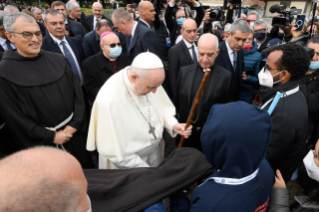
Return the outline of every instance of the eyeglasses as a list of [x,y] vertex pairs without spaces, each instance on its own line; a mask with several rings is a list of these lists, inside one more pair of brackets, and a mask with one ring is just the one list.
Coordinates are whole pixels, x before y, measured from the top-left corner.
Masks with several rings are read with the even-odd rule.
[[109,48],[115,48],[117,46],[121,47],[122,45],[121,41],[120,43],[115,44],[117,43],[108,44],[104,44],[102,45],[107,45],[111,47]]
[[29,39],[31,39],[33,36],[34,34],[38,39],[42,39],[42,35],[41,31],[39,31],[34,33],[28,32],[24,32],[20,33],[16,32],[9,32],[11,33],[22,34],[24,38]]
[[254,33],[265,33],[266,31],[266,29],[262,29],[258,30],[254,30]]

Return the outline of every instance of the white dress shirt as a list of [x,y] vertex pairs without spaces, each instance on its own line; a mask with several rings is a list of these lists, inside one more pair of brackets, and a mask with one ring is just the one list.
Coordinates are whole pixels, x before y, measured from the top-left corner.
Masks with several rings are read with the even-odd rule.
[[132,38],[132,42],[134,37],[135,32],[138,22],[135,21],[135,23],[131,33]]
[[225,41],[228,53],[230,61],[231,61],[232,66],[234,66],[234,62],[233,59],[235,52],[236,51],[234,51],[230,48],[228,44],[227,39]]
[[61,42],[64,41],[65,44],[70,51],[71,54],[80,73],[82,79],[83,79],[82,72],[81,74],[81,69],[79,65],[78,61],[74,52],[73,51],[72,47],[69,44],[65,37],[65,35],[63,39],[64,40],[60,40],[56,38],[49,33],[53,40],[58,46],[63,54],[65,55],[63,48],[63,44],[62,46]]
[[96,18],[94,15],[93,26],[93,30],[97,29],[96,28],[97,20],[101,20],[102,19],[102,15],[100,18]]
[[[0,44],[4,50],[5,50],[9,49],[7,48],[6,39],[0,37]],[[16,46],[12,43],[10,43],[10,46],[14,49],[16,49]]]
[[196,54],[195,56],[196,56],[198,62],[198,55],[197,48],[194,42],[193,44],[192,44],[188,42],[184,39],[183,40],[186,46],[187,47],[192,59],[194,58],[194,56],[192,52],[192,45],[194,45],[194,49]]

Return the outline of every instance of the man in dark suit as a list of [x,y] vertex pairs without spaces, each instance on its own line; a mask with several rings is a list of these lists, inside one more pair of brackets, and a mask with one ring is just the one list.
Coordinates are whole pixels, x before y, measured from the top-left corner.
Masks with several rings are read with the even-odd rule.
[[132,16],[121,7],[113,12],[112,19],[114,26],[119,33],[123,33],[126,38],[127,53],[130,57],[132,61],[140,53],[149,51],[155,54],[159,57],[161,57],[158,39],[155,33],[150,29],[140,24],[133,20]]
[[202,94],[202,99],[196,112],[193,120],[197,120],[193,125],[191,136],[185,140],[184,147],[193,147],[201,150],[200,136],[202,128],[209,114],[211,107],[216,104],[226,103],[230,101],[232,76],[230,72],[216,64],[215,60],[219,52],[218,47],[218,38],[212,34],[208,33],[201,36],[198,45],[198,55],[199,61],[194,64],[180,68],[177,84],[178,91],[174,100],[178,116],[179,122],[186,122],[196,94],[206,70],[206,69],[210,69],[211,71]]
[[195,42],[197,34],[197,27],[196,23],[193,19],[189,18],[184,21],[182,27],[182,32],[183,40],[171,48],[170,49],[168,55],[168,69],[169,67],[168,75],[168,79],[172,93],[171,99],[174,99],[177,91],[176,87],[178,74],[180,69],[185,66],[191,65],[198,62],[197,48],[194,42]]
[[98,2],[94,2],[92,6],[92,10],[94,14],[95,15],[90,15],[86,17],[86,22],[88,23],[90,31],[94,31],[96,28],[97,21],[104,19],[108,20],[110,22],[111,26],[113,25],[111,20],[104,15],[103,14],[104,9],[103,8],[102,4]]
[[4,11],[0,11],[0,52],[3,52],[8,49],[16,49],[15,45],[10,41],[7,38],[5,34],[5,29],[3,25],[3,19],[6,14],[8,14],[8,13]]
[[100,52],[100,37],[104,31],[112,31],[112,26],[111,26],[109,21],[104,19],[102,19],[97,22],[95,30],[85,35],[84,40],[82,44],[85,56],[87,58]]
[[216,64],[226,69],[232,73],[232,100],[236,101],[239,99],[239,95],[240,87],[242,79],[242,74],[244,70],[244,52],[242,48],[250,32],[250,28],[247,22],[243,20],[237,20],[233,22],[230,28],[230,32],[228,32],[228,37],[225,41],[221,42],[219,46],[220,52],[216,60]]
[[254,24],[253,29],[255,40],[257,44],[258,48],[258,52],[260,52],[267,48],[267,46],[268,42],[273,38],[271,38],[269,33],[267,33],[267,24],[264,20],[260,19],[258,19]]
[[[176,0],[171,0],[168,4],[165,14],[165,20],[168,28],[170,32],[171,44],[172,47],[175,43],[176,38],[180,35],[180,32],[182,20],[185,20],[186,16],[185,13],[184,8],[180,9],[176,12],[175,19],[174,21],[172,17],[174,16],[173,12],[175,9],[175,4]],[[186,0],[189,1],[193,5],[197,15],[195,19],[197,26],[200,26],[205,13],[199,2],[195,0]]]
[[150,28],[153,28],[153,21],[155,20],[155,16],[156,14],[155,9],[152,3],[148,1],[141,1],[138,6],[138,10],[140,14],[140,19],[139,17],[138,23]]
[[61,13],[53,9],[48,9],[43,12],[44,23],[48,31],[49,32],[47,36],[43,38],[42,45],[43,50],[57,53],[64,54],[74,73],[76,77],[79,81],[82,86],[83,83],[83,78],[81,70],[81,66],[82,62],[85,58],[82,47],[81,43],[77,39],[65,36],[65,26],[63,16]]
[[[131,63],[129,56],[125,55],[121,50],[121,46],[117,45],[121,42],[118,37],[115,33],[112,32],[102,33],[102,38],[100,44],[102,51],[86,60],[83,63],[84,84],[83,86],[90,100],[93,102],[98,92],[104,83],[115,73],[130,65]],[[113,51],[117,49],[121,51]]]
[[68,20],[67,16],[68,17],[65,5],[63,2],[59,1],[54,1],[51,6],[52,9],[56,9],[57,10],[61,13],[63,14],[65,21],[65,27],[68,32],[69,30],[70,36],[77,38],[81,43],[86,33],[86,32],[85,28],[79,23],[74,21]]
[[42,13],[41,9],[37,8],[33,8],[31,11],[34,16],[35,20],[36,19],[43,37],[45,36],[46,30],[46,29],[43,24]]
[[68,17],[68,21],[74,21],[78,22],[82,24],[86,31],[87,32],[91,31],[90,30],[90,28],[87,22],[83,19],[81,17],[82,14],[81,9],[78,3],[73,1],[69,1],[66,5],[66,9],[69,14]]

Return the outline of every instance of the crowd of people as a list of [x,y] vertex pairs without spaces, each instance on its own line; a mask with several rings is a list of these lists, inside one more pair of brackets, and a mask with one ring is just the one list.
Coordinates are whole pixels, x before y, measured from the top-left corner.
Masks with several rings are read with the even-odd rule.
[[[245,10],[239,18],[233,18],[234,8],[230,3],[224,25],[211,19],[211,9],[204,10],[199,1],[187,0],[197,14],[194,18],[188,6],[178,7],[175,0],[153,2],[141,1],[137,6],[129,5],[126,10],[114,1],[112,17],[105,17],[102,3],[94,2],[92,6],[93,15],[86,16],[77,1],[71,0],[66,3],[55,1],[43,10],[37,7],[21,8],[7,4],[0,13],[0,157],[0,211],[107,211],[98,196],[117,188],[131,188],[133,184],[146,188],[135,195],[137,199],[145,193],[153,198],[143,205],[145,211],[166,211],[162,198],[170,197],[170,211],[290,211],[289,196],[286,185],[289,181],[298,179],[305,192],[305,197],[296,197],[298,204],[293,206],[296,211],[316,211],[319,200],[319,143],[319,34],[319,25],[316,18],[313,25],[310,19],[299,32],[294,23],[282,28],[268,26],[258,12]],[[182,148],[174,151],[170,157],[164,158],[165,144],[164,137],[173,137],[177,146],[182,137],[186,138]],[[161,188],[154,186],[153,190],[147,189],[147,185],[160,184],[166,180],[160,177],[165,169],[172,178],[164,183],[170,190],[163,197]],[[177,187],[180,168],[194,165],[206,171],[194,173],[194,169],[184,169],[185,188]],[[107,189],[89,188],[99,177],[102,183],[109,182]],[[166,165],[176,162],[176,151],[185,152],[190,160],[180,160],[173,166]],[[305,43],[294,43],[300,36],[312,34]],[[194,183],[199,186],[190,195],[184,189]],[[133,197],[136,191],[126,190],[113,195],[129,194]],[[192,158],[199,158],[200,165],[190,162]],[[151,176],[134,181],[137,173],[141,176]],[[95,178],[89,177],[97,166],[100,172],[94,172]],[[111,184],[119,179],[123,179],[119,185]]]

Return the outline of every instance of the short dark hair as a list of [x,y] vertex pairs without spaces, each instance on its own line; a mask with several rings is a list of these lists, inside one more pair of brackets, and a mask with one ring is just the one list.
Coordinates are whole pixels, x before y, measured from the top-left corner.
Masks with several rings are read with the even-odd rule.
[[309,43],[319,44],[319,35],[313,35],[309,40],[307,44],[307,47]]
[[66,9],[66,8],[65,4],[61,1],[55,1],[51,4],[51,8],[54,9],[55,6],[58,6],[63,5],[65,9]]
[[283,52],[283,53],[282,57],[277,60],[275,64],[276,64],[279,69],[283,70],[287,70],[291,75],[290,81],[291,80],[298,80],[305,75],[305,74],[309,69],[310,62],[310,58],[309,54],[305,49],[304,47],[296,44],[284,44],[282,45],[278,45],[273,48],[272,52],[278,50]]
[[110,23],[107,19],[102,19],[98,21],[97,20],[96,26],[96,30],[98,30],[103,27],[110,27],[111,30],[112,28],[112,27]]

